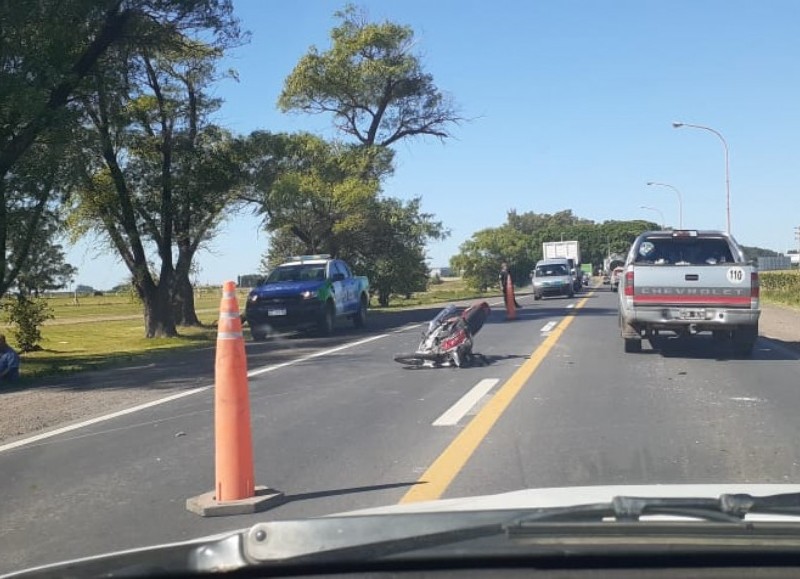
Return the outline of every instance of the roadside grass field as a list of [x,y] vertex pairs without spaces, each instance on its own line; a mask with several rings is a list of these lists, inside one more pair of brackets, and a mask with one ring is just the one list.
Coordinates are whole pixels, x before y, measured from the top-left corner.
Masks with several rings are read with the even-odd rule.
[[[195,293],[196,310],[203,327],[178,327],[179,338],[145,339],[142,308],[138,300],[127,294],[108,294],[101,296],[79,296],[77,303],[71,294],[47,298],[55,317],[42,326],[42,350],[22,354],[21,381],[32,385],[40,377],[97,369],[116,365],[145,363],[153,357],[177,350],[213,346],[216,338],[216,322],[221,288],[205,288]],[[481,293],[468,289],[462,279],[446,278],[439,284],[430,284],[429,291],[416,293],[409,296],[392,296],[389,308],[378,308],[373,296],[371,311],[391,311],[433,304],[485,298],[498,295],[499,291]],[[238,289],[240,311],[244,312],[245,302],[249,289]],[[13,338],[7,325],[4,330],[13,346]]]
[[[59,323],[98,318],[117,319],[123,316],[142,317],[142,306],[136,297],[130,294],[109,294],[99,296],[79,296],[77,300],[71,295],[60,295],[46,298],[47,302],[54,314],[54,320],[50,323]],[[195,307],[198,312],[218,309],[221,288],[203,288],[195,291]],[[240,302],[243,306],[246,296],[246,290],[239,290]]]
[[[21,354],[21,381],[28,382],[38,377],[95,369],[129,363],[140,363],[155,355],[181,349],[189,349],[213,345],[216,337],[215,322],[217,318],[221,288],[204,288],[194,293],[196,310],[203,327],[178,327],[179,338],[145,339],[142,306],[133,296],[125,294],[108,294],[101,296],[79,296],[76,304],[74,296],[62,295],[46,298],[55,317],[41,326],[42,350]],[[239,290],[239,303],[243,311],[247,290]],[[9,326],[2,327],[11,345],[15,347]]]
[[761,296],[765,303],[769,303],[795,307],[800,307],[800,271],[796,270],[789,271],[765,271],[760,273]]

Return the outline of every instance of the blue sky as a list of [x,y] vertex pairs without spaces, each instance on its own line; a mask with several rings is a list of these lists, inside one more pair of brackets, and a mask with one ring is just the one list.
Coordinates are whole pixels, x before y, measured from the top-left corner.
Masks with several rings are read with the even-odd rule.
[[[668,225],[678,225],[678,200],[670,189],[645,186],[647,180],[672,184],[684,194],[684,227],[725,228],[724,156],[720,140],[704,130],[671,128],[672,120],[709,126],[724,134],[730,148],[732,232],[741,243],[784,251],[795,246],[792,228],[800,224],[800,66],[799,3],[795,1],[602,1],[598,0],[502,1],[435,0],[365,1],[360,2],[373,20],[388,19],[413,26],[424,64],[440,88],[451,95],[469,121],[454,129],[454,137],[443,143],[433,139],[412,140],[398,145],[395,175],[385,183],[385,194],[405,198],[423,196],[423,209],[438,216],[451,231],[451,237],[428,247],[432,266],[446,265],[461,243],[479,229],[502,225],[508,210],[544,212],[572,209],[577,215],[594,220],[646,218],[659,222],[657,213],[639,208],[644,204],[662,210]],[[237,69],[240,80],[220,83],[217,93],[225,102],[218,120],[236,132],[309,130],[332,136],[330,117],[280,113],[275,105],[284,80],[310,45],[327,48],[334,13],[346,3],[323,0],[234,0],[235,10],[252,41],[232,52],[223,65]],[[257,218],[245,214],[233,216],[199,257],[199,282],[216,283],[255,271],[268,243]],[[80,269],[76,282],[107,289],[127,277],[126,270],[113,256],[99,255],[90,239],[70,250],[69,260]]]

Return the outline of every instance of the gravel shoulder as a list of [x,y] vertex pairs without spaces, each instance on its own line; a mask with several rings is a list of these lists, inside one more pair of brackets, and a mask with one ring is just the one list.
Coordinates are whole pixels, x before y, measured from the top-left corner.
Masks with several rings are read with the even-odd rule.
[[[44,379],[34,387],[28,386],[22,390],[12,388],[0,391],[0,443],[13,441],[22,437],[131,407],[182,391],[211,384],[213,380],[214,347],[205,347],[195,350],[158,354],[135,366],[125,366]],[[248,344],[248,364],[252,368],[278,363],[304,355],[322,347],[330,347],[357,338],[359,334],[347,330],[337,335],[335,339],[305,338],[278,338],[268,343]],[[764,304],[760,325],[760,334],[800,354],[800,309]],[[392,321],[379,323],[374,329],[379,330],[411,322],[428,321],[441,306],[433,305],[396,313],[392,316],[376,315],[373,319],[393,317]]]

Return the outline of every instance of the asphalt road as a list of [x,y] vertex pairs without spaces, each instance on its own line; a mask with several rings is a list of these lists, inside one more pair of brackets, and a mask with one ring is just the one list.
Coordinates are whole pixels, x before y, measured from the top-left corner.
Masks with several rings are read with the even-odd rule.
[[[492,493],[534,487],[621,483],[800,482],[800,422],[799,354],[761,338],[752,359],[739,360],[709,338],[662,340],[638,355],[624,354],[617,329],[616,295],[602,289],[588,295],[535,301],[524,295],[517,321],[507,322],[498,306],[476,339],[476,350],[486,356],[486,365],[468,368],[406,369],[391,360],[394,354],[415,348],[421,323],[436,312],[430,309],[375,324],[366,331],[345,331],[330,339],[248,345],[250,370],[261,372],[250,379],[256,482],[285,492],[286,502],[262,514],[204,519],[185,510],[186,499],[214,488],[212,390],[205,388],[181,398],[11,448],[0,445],[0,572],[113,550],[196,537],[247,526],[255,521],[313,516],[414,500]],[[281,357],[269,355],[281,345]]]

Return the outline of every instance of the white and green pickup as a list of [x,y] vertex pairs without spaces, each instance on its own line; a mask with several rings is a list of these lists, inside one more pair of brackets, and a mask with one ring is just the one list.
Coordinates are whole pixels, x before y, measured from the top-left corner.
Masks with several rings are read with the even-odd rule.
[[760,311],[758,271],[745,258],[736,241],[727,233],[715,231],[677,230],[673,231],[652,231],[641,234],[634,242],[628,254],[620,282],[619,299],[619,319],[625,352],[640,352],[642,338],[652,338],[663,330],[685,336],[711,331],[715,338],[732,342],[735,353],[741,356],[750,355],[757,339]]
[[292,329],[316,326],[325,335],[332,334],[337,319],[350,318],[356,327],[361,327],[365,324],[369,299],[369,285],[366,277],[353,275],[351,269],[344,261],[332,258],[326,254],[295,257],[273,269],[261,284],[249,293],[245,310],[245,316],[254,340],[263,340],[271,331],[279,329]]

